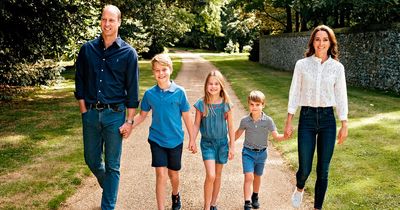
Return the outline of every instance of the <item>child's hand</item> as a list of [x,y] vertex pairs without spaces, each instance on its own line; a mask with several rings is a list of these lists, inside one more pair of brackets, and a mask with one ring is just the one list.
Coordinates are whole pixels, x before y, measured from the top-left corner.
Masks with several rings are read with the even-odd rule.
[[234,151],[231,149],[229,149],[228,158],[229,160],[233,160],[234,158]]
[[188,150],[192,152],[193,154],[197,153],[197,146],[195,142],[193,141],[189,141]]

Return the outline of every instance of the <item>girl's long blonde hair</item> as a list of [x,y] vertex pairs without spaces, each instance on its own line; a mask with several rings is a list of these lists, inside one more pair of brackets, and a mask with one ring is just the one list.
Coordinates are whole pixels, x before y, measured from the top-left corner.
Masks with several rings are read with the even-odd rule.
[[222,74],[217,70],[212,70],[207,76],[205,81],[204,88],[204,95],[203,99],[204,103],[204,110],[203,117],[209,116],[208,115],[210,107],[211,100],[211,96],[208,92],[207,89],[207,85],[211,77],[215,77],[219,83],[221,87],[220,93],[220,97],[224,98],[223,99],[223,102],[229,104],[230,107],[232,105],[231,100],[225,89],[225,80]]

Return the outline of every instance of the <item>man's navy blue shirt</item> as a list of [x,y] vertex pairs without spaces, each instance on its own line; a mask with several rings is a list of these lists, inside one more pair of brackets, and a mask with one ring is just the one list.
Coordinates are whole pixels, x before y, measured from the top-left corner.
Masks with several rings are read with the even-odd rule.
[[138,56],[136,50],[119,37],[115,40],[111,46],[106,49],[104,45],[102,37],[97,38],[86,43],[81,47],[76,63],[75,87],[76,87],[75,97],[79,100],[84,99],[85,103],[90,104],[98,103],[111,104],[116,104],[125,103],[127,108],[137,108],[139,104],[138,93],[138,79],[139,75],[138,62]]

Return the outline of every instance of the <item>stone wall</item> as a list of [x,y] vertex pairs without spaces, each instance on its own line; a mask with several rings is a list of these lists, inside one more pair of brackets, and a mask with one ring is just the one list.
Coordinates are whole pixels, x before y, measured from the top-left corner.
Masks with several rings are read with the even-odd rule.
[[[388,30],[383,30],[364,32],[349,32],[349,30],[341,32],[335,31],[337,37],[340,53],[339,60],[344,65],[346,73],[346,78],[349,85],[373,89],[386,90],[400,94],[400,30],[398,27]],[[260,63],[268,65],[277,68],[292,71],[297,60],[303,58],[307,43],[311,32],[298,33],[269,36],[262,36],[260,40]]]

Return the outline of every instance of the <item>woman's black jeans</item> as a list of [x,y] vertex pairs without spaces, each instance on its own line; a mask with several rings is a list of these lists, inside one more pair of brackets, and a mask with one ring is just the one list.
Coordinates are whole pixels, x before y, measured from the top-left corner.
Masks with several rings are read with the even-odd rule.
[[301,109],[298,132],[298,148],[299,168],[296,174],[297,186],[299,189],[303,189],[311,171],[315,147],[317,147],[317,178],[315,186],[315,195],[314,208],[321,210],[327,188],[328,182],[328,175],[330,162],[333,154],[336,138],[336,125],[333,107],[303,107]]

